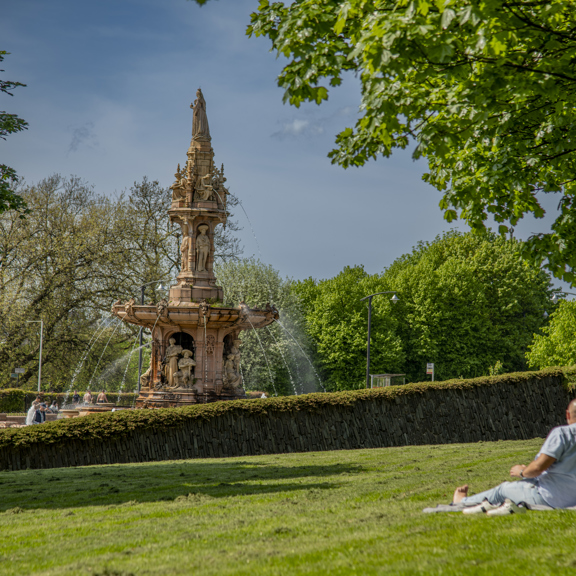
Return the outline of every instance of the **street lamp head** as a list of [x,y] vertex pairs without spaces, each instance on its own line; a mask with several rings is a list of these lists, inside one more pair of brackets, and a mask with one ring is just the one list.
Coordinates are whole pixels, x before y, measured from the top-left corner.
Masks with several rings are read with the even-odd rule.
[[165,290],[165,287],[163,283],[160,283],[158,287],[159,290]]
[[551,299],[552,303],[555,304],[560,300],[560,297],[558,293],[554,293]]
[[549,316],[550,315],[546,312],[548,311],[544,311],[543,316],[544,319],[547,319]]
[[393,294],[392,299],[391,297],[391,301],[395,304],[399,301],[398,296],[397,298],[396,294]]

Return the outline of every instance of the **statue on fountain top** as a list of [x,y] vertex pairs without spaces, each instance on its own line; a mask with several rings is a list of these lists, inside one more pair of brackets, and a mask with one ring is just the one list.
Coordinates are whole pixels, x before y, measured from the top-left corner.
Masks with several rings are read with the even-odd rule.
[[211,139],[206,111],[206,103],[201,90],[199,87],[196,94],[197,98],[190,106],[193,110],[193,115],[192,136],[194,140],[201,139],[205,139],[209,140]]

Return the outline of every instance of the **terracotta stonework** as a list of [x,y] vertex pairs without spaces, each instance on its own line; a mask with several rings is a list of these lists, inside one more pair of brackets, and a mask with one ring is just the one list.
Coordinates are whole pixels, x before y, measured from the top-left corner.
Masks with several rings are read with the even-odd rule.
[[168,302],[162,300],[158,304],[136,305],[133,297],[124,304],[119,299],[112,307],[113,313],[123,320],[152,330],[151,365],[142,377],[140,394],[136,402],[137,408],[177,406],[246,397],[242,384],[240,361],[241,353],[239,336],[242,330],[263,328],[278,318],[278,312],[268,304],[265,310],[252,309],[243,302],[237,307],[228,307],[223,305],[223,289],[217,285],[213,270],[214,258],[214,233],[217,225],[226,225],[227,217],[226,204],[228,191],[225,186],[224,165],[219,169],[215,166],[205,100],[199,89],[194,104],[192,138],[183,169],[178,165],[172,190],[172,203],[168,213],[171,222],[180,225],[182,230],[181,267],[176,284],[170,288]]

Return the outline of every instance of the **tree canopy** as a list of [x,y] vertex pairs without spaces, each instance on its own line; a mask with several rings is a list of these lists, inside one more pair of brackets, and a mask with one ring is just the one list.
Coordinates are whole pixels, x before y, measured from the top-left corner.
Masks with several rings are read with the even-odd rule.
[[[109,390],[122,379],[129,358],[116,362],[130,350],[138,329],[110,317],[110,306],[119,296],[126,299],[138,294],[140,285],[153,280],[170,278],[179,259],[175,235],[167,229],[165,212],[170,200],[170,191],[145,179],[114,200],[98,193],[77,177],[65,178],[55,175],[29,186],[20,186],[17,190],[31,209],[26,219],[20,219],[16,210],[9,210],[0,215],[0,387],[11,386],[10,372],[15,366],[24,367],[21,384],[35,386],[39,352],[38,324],[27,324],[28,320],[44,320],[43,378],[54,389],[67,389],[76,371],[77,385],[84,386],[92,382],[108,367],[106,383]],[[146,295],[157,302],[162,296],[150,286]],[[89,348],[92,352],[81,361]]]
[[560,301],[556,310],[550,316],[549,325],[544,327],[541,334],[535,335],[533,342],[530,346],[526,356],[530,367],[540,369],[552,366],[571,366],[576,364],[576,301]]
[[307,331],[315,347],[316,360],[322,368],[327,387],[332,390],[364,386],[367,324],[366,303],[359,300],[369,294],[387,290],[396,290],[400,302],[393,306],[386,295],[373,298],[371,353],[371,373],[406,373],[409,382],[425,380],[425,364],[434,362],[438,379],[487,375],[499,361],[506,372],[526,369],[525,353],[533,335],[545,324],[544,311],[549,305],[550,277],[536,266],[518,259],[519,242],[486,234],[484,238],[472,233],[464,234],[449,232],[430,243],[419,243],[412,252],[399,258],[381,274],[369,275],[360,267],[347,268],[333,279],[318,281],[311,279],[295,284],[305,310]]
[[361,86],[360,116],[354,128],[347,127],[337,136],[335,149],[329,154],[333,161],[345,167],[362,165],[372,158],[391,155],[395,148],[405,148],[416,142],[414,156],[428,159],[428,170],[423,179],[444,193],[440,205],[448,223],[461,216],[475,230],[483,230],[490,215],[499,225],[499,232],[504,235],[526,214],[543,217],[542,193],[560,193],[559,213],[549,233],[533,235],[522,247],[523,256],[545,264],[556,277],[575,282],[576,250],[576,12],[572,0],[296,0],[289,2],[260,1],[258,11],[252,14],[248,34],[270,38],[273,51],[289,59],[277,81],[285,91],[284,99],[293,105],[327,100],[331,88],[341,85],[345,72],[356,74]]
[[[13,187],[18,181],[18,177],[14,169],[4,164],[0,164],[0,213],[9,210],[15,210],[25,214],[26,210],[26,204],[22,197],[15,193]],[[27,129],[28,123],[16,115],[0,110],[0,138],[5,140],[7,135]],[[19,82],[12,81],[8,81],[0,79],[0,93],[12,96],[12,90],[17,87],[26,85]],[[0,50],[0,63],[4,60],[4,56],[9,54],[5,51]]]

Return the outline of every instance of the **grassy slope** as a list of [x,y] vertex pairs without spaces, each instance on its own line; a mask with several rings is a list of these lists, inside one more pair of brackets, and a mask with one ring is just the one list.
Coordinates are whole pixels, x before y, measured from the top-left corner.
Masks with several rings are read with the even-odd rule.
[[542,440],[525,441],[415,447],[91,467],[82,468],[0,473],[0,574],[133,574],[137,575],[320,574],[348,575],[353,574],[573,574],[576,570],[576,512],[557,511],[499,518],[467,517],[461,514],[421,514],[422,507],[449,501],[454,487],[467,481],[476,492],[504,480],[512,464],[531,460]]

